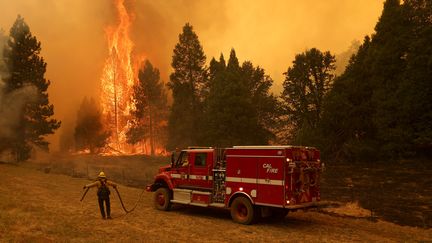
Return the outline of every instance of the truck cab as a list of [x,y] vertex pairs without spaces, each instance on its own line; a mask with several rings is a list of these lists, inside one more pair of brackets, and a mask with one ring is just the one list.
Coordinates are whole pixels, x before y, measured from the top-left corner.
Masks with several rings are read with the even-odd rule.
[[173,185],[177,188],[189,189],[206,190],[212,190],[212,181],[210,176],[213,166],[213,149],[184,149],[180,154],[176,160],[172,162],[172,167],[170,173],[172,179]]

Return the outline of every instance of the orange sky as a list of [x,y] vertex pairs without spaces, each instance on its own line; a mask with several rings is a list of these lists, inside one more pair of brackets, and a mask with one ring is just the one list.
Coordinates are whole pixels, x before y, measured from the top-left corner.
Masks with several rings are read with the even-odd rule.
[[[305,0],[301,1],[293,0],[213,0],[128,0],[128,7],[133,14],[135,19],[131,32],[135,45],[135,51],[148,57],[153,64],[161,70],[162,78],[166,81],[169,75],[172,52],[182,27],[187,21],[192,24],[201,41],[208,59],[214,56],[218,57],[222,51],[227,58],[231,48],[235,48],[240,61],[251,60],[254,64],[262,66],[275,81],[274,90],[279,92],[283,79],[283,75],[296,54],[308,48],[316,47],[322,50],[329,50],[335,54],[345,51],[355,39],[362,40],[365,35],[371,34],[382,10],[383,0]],[[42,55],[48,64],[46,77],[52,81],[49,91],[50,99],[55,107],[56,118],[63,120],[65,126],[73,126],[77,109],[84,96],[97,96],[103,64],[108,52],[103,28],[116,22],[113,4],[108,0],[0,0],[0,26],[7,34],[18,13],[22,15],[33,33],[42,43]],[[56,136],[52,139],[54,151],[57,146]]]

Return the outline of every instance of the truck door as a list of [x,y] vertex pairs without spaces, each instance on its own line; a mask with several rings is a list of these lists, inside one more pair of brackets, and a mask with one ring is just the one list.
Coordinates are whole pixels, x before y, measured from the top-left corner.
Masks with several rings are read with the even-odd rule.
[[189,178],[191,165],[190,164],[191,158],[191,154],[186,151],[182,151],[177,160],[174,164],[171,175],[172,177],[173,183],[178,187],[189,186],[190,182]]
[[284,164],[283,159],[279,158],[273,158],[269,157],[267,158],[261,158],[258,163],[258,171],[257,200],[256,202],[271,206],[271,205],[278,206],[282,206],[284,201]]
[[212,181],[210,177],[212,171],[213,157],[211,152],[197,152],[199,151],[191,153],[191,167],[189,179],[190,179],[190,184],[197,188],[208,189],[212,189]]

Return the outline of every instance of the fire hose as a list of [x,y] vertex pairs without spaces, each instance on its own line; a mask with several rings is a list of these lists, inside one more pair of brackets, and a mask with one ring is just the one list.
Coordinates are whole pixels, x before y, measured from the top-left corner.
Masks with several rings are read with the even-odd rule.
[[124,204],[120,194],[117,188],[118,187],[114,187],[115,190],[121,203],[122,207],[126,213],[127,214],[133,211],[134,211],[142,197],[142,196],[145,191],[145,190],[144,188],[140,195],[134,206],[131,208],[133,209],[127,210]]
[[80,198],[80,202],[82,202],[90,188],[87,188],[83,194],[81,200]]
[[[117,188],[118,187],[114,187],[115,190],[120,201],[121,205],[123,209],[126,213],[127,214],[133,211],[134,211],[142,197],[145,191],[145,189],[143,189],[138,199],[133,207],[129,210],[127,210],[124,204],[120,194]],[[87,188],[83,194],[80,200],[82,202],[84,199],[86,195],[90,188]]]

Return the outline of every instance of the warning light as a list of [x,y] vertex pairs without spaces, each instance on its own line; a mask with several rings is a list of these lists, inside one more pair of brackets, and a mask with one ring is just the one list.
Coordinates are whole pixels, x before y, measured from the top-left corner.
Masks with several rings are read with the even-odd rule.
[[240,187],[239,190],[242,191],[243,191],[243,187]]

